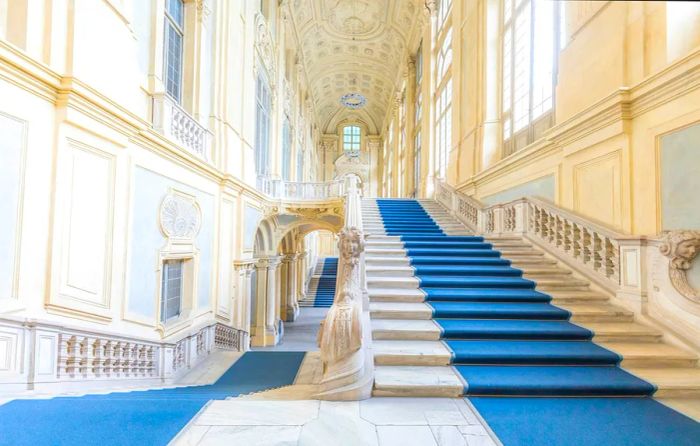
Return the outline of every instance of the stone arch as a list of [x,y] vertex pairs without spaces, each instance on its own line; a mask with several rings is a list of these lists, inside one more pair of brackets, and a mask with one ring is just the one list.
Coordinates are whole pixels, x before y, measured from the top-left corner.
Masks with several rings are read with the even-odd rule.
[[280,212],[262,219],[258,225],[254,243],[255,271],[252,301],[251,322],[251,342],[253,346],[264,346],[277,344],[282,336],[284,323],[295,320],[299,312],[298,301],[304,297],[303,287],[305,275],[306,252],[303,243],[304,234],[317,230],[325,230],[337,233],[343,226],[342,216],[327,212],[332,206],[324,206],[324,209],[304,208],[293,208],[294,213],[284,207]]

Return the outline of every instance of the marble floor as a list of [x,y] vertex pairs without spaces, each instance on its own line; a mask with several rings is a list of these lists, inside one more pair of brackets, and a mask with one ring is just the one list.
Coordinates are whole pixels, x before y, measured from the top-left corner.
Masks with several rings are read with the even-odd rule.
[[500,444],[484,426],[470,406],[462,399],[436,398],[373,398],[358,402],[336,402],[307,400],[287,401],[260,401],[235,398],[227,400],[210,402],[170,444],[181,446],[199,445],[312,446],[357,446],[362,445],[393,446],[493,446]]
[[299,316],[294,322],[284,322],[284,333],[280,342],[277,346],[254,348],[251,350],[264,351],[317,351],[318,347],[316,343],[316,339],[321,321],[325,318],[328,308],[302,307]]

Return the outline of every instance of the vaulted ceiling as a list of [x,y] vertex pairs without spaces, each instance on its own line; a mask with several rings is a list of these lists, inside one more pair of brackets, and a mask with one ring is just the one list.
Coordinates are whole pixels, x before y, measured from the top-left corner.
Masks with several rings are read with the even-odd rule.
[[[324,133],[334,133],[333,125],[347,117],[359,117],[376,131],[380,129],[397,86],[407,57],[407,48],[422,10],[423,0],[292,0],[290,4],[293,23],[300,43],[307,75],[319,125]],[[340,104],[341,96],[357,92],[366,98],[366,104],[356,111]]]

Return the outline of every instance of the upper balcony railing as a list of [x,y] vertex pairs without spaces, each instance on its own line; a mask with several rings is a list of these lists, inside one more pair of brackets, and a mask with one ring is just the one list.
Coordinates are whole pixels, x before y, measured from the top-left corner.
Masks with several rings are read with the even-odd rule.
[[340,180],[335,180],[327,182],[292,182],[261,176],[258,179],[258,189],[263,193],[275,199],[295,201],[293,200],[323,200],[340,198],[345,195],[345,182]]
[[212,134],[169,97],[165,94],[161,94],[153,97],[153,125],[156,130],[162,133],[167,137],[180,145],[191,153],[204,160],[208,161],[212,159],[211,152],[211,146]]

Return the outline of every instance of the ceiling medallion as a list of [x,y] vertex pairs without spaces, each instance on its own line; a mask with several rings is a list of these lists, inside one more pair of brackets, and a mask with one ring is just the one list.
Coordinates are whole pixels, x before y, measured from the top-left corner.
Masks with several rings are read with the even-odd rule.
[[344,106],[351,109],[359,109],[365,106],[367,101],[365,97],[358,93],[350,93],[343,95],[340,99],[340,103]]

